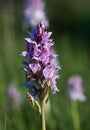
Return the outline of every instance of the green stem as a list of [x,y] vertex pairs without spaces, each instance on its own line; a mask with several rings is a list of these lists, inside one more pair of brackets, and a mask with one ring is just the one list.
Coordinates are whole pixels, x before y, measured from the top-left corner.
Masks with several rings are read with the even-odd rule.
[[6,110],[5,112],[5,130],[6,130]]
[[44,112],[45,105],[45,101],[44,99],[41,103],[41,120],[42,130],[46,130],[45,119],[45,110]]
[[77,101],[71,101],[72,109],[72,114],[73,122],[75,130],[80,130],[80,124],[79,117],[78,108],[77,104],[78,106]]

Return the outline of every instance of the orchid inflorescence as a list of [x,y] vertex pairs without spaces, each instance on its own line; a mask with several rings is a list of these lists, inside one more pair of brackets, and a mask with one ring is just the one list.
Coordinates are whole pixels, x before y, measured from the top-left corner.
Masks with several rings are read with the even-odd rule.
[[73,75],[75,76],[71,76],[68,80],[68,94],[71,100],[75,100],[84,101],[86,100],[86,97],[83,92],[84,92],[83,86],[82,81],[83,83],[81,76],[77,75]]
[[53,34],[50,32],[44,31],[45,27],[42,21],[37,25],[37,28],[32,29],[32,30],[29,34],[30,38],[25,38],[26,47],[26,51],[21,52],[20,55],[26,58],[28,60],[23,62],[23,63],[25,66],[23,69],[25,73],[25,77],[26,77],[24,86],[28,89],[26,93],[26,95],[27,99],[31,101],[33,105],[36,103],[37,99],[42,100],[44,99],[48,92],[52,91],[52,93],[57,93],[55,92],[59,91],[59,90],[56,85],[56,79],[58,78],[58,74],[57,73],[60,68],[56,63],[55,60],[56,62],[57,55],[53,52],[51,47],[54,45],[53,40],[48,38]]
[[27,26],[35,27],[37,24],[38,23],[42,20],[43,20],[46,27],[50,26],[49,25],[48,19],[46,13],[45,4],[44,0],[26,0],[24,4],[24,10],[23,8],[24,18],[24,27]]

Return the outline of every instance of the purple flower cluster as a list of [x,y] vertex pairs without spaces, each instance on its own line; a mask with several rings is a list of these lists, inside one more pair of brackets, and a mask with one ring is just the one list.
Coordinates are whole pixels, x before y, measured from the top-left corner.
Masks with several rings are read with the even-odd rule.
[[49,39],[52,33],[44,31],[45,28],[43,23],[41,22],[36,26],[38,27],[34,29],[29,33],[30,37],[31,38],[25,38],[26,47],[26,51],[21,52],[21,54],[20,55],[25,57],[28,60],[24,62],[25,66],[23,69],[25,72],[26,77],[26,81],[25,86],[29,88],[29,93],[34,97],[38,94],[42,95],[43,92],[44,94],[45,89],[51,88],[50,89],[53,93],[57,93],[55,92],[59,91],[56,85],[56,78],[58,78],[58,77],[57,73],[60,68],[60,67],[56,65],[55,60],[57,56],[58,55],[54,54],[51,50],[51,46],[52,47],[54,43],[53,44],[52,39]]
[[71,76],[68,80],[68,90],[69,98],[70,96],[71,100],[74,100],[85,101],[86,99],[85,95],[83,93],[82,82],[82,78],[79,76]]
[[36,26],[38,22],[39,23],[42,19],[43,20],[46,27],[48,27],[49,23],[48,24],[47,16],[45,14],[45,4],[43,0],[26,0],[24,6],[24,16],[25,18],[24,22],[24,26],[27,25],[25,26],[31,25],[32,26]]
[[7,96],[11,98],[12,102],[16,104],[17,106],[21,106],[22,102],[22,98],[20,93],[15,84],[11,83],[7,88]]

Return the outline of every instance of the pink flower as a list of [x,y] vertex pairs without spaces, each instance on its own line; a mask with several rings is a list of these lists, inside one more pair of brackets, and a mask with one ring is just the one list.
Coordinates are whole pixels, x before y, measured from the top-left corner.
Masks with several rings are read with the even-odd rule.
[[71,76],[68,80],[68,93],[71,100],[74,100],[85,101],[86,99],[85,95],[83,93],[82,78],[80,76],[76,75],[77,76]]
[[7,90],[7,94],[12,100],[12,102],[18,106],[20,106],[22,103],[22,99],[21,95],[19,91],[16,87],[15,84],[11,83],[8,87]]
[[45,26],[48,27],[49,25],[47,17],[45,13],[46,13],[45,10],[45,4],[43,0],[26,0],[24,6],[24,26],[35,26],[39,23],[40,23],[41,20],[44,21]]
[[[53,93],[57,93],[55,92],[59,91],[56,85],[56,80],[58,77],[57,71],[58,72],[60,68],[56,63],[55,60],[56,62],[57,54],[56,56],[55,52],[51,51],[51,48],[54,44],[50,38],[50,37],[52,33],[50,32],[44,31],[45,28],[43,22],[41,22],[36,26],[38,27],[34,29],[28,34],[30,34],[30,38],[25,38],[26,46],[26,51],[21,52],[21,56],[25,57],[27,61],[24,61],[25,66],[23,70],[25,71],[26,79],[26,81],[25,86],[29,88],[29,92],[32,96],[38,93],[42,95],[44,94],[40,93],[44,91],[42,90],[45,89],[49,88],[52,92]],[[36,84],[32,85],[32,81],[36,82],[34,83]]]

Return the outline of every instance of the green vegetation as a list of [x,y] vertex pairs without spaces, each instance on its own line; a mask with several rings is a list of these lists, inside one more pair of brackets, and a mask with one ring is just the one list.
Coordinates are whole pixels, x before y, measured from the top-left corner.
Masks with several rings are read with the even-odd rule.
[[[79,115],[80,119],[81,126],[81,130],[90,130],[90,126],[89,122],[90,116],[90,65],[90,50],[89,52],[90,47],[89,43],[90,39],[90,20],[89,15],[84,17],[82,15],[82,8],[78,9],[79,15],[78,18],[79,22],[74,22],[78,20],[73,15],[74,19],[75,20],[69,19],[65,16],[65,9],[64,12],[64,16],[66,19],[62,18],[65,20],[59,24],[60,19],[63,19],[59,16],[59,11],[56,15],[51,12],[53,7],[52,5],[51,7],[48,1],[46,1],[48,5],[51,25],[49,29],[49,30],[53,32],[53,37],[55,44],[55,51],[59,54],[58,61],[61,66],[62,66],[62,70],[59,72],[61,76],[61,79],[57,81],[59,82],[57,83],[59,90],[60,88],[60,92],[55,95],[51,94],[50,97],[50,101],[48,105],[47,104],[46,118],[47,130],[74,130],[72,119],[71,110],[71,103],[68,97],[66,92],[67,88],[67,81],[68,77],[72,75],[77,74],[81,76],[83,80],[83,85],[87,99],[86,102],[78,102]],[[24,42],[24,37],[28,36],[27,31],[22,30],[22,17],[20,12],[19,9],[14,7],[14,9],[2,9],[0,12],[0,130],[40,130],[40,118],[38,117],[38,113],[33,110],[26,100],[24,94],[24,89],[22,85],[24,81],[24,75],[20,68],[22,66],[22,62],[21,64],[23,58],[19,56],[20,52],[25,49]],[[23,102],[21,107],[17,108],[15,104],[12,105],[10,110],[8,110],[8,97],[6,93],[8,85],[12,82],[14,82],[21,93]],[[74,9],[73,7],[74,12],[76,8],[73,3]],[[58,17],[60,17],[59,20],[58,22]],[[90,14],[90,11],[87,12]],[[62,15],[63,17],[63,13],[62,11]],[[54,3],[53,1],[52,4]],[[58,8],[57,11],[59,10]]]

